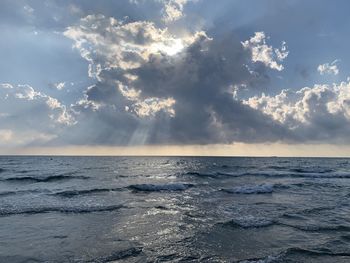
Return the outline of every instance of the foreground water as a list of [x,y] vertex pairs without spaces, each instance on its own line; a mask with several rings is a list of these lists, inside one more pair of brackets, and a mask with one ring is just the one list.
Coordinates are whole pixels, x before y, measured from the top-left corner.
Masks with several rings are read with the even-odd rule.
[[117,157],[4,157],[0,158],[0,262],[260,262],[350,262],[350,159],[274,158]]

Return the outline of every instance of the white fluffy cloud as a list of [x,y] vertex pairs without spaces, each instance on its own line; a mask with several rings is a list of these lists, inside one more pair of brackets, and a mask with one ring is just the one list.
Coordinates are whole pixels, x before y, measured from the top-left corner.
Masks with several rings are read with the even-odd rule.
[[172,117],[176,115],[173,107],[176,102],[173,98],[168,98],[166,99],[154,97],[150,97],[145,99],[142,99],[140,90],[136,90],[132,88],[130,89],[126,86],[125,86],[120,82],[118,82],[118,87],[122,95],[132,102],[131,106],[126,106],[124,110],[129,111],[136,113],[137,116],[141,117],[145,117],[154,116],[158,112],[163,111],[167,113]]
[[183,12],[184,6],[188,1],[189,0],[163,0],[164,4],[163,15],[163,19],[165,22],[169,22],[174,21],[179,19],[183,16]]
[[187,36],[177,37],[169,33],[167,29],[157,28],[153,22],[145,21],[139,21],[127,23],[111,18],[107,18],[102,15],[90,15],[81,19],[79,25],[68,27],[64,35],[74,41],[74,47],[78,49],[82,57],[89,61],[90,65],[90,76],[98,76],[102,69],[109,68],[118,68],[125,69],[136,68],[149,59],[150,55],[155,54],[164,53],[168,55],[174,55],[190,44],[194,42],[198,34],[203,34],[202,31],[193,35],[189,34]]
[[337,66],[337,62],[340,60],[335,60],[331,63],[328,63],[322,64],[318,66],[317,70],[321,75],[330,74],[337,75],[339,74],[339,70]]
[[[14,86],[7,83],[0,84],[0,101],[2,101],[3,105],[13,103],[13,105],[23,104],[28,104],[28,106],[32,105],[26,101],[33,101],[33,106],[36,103],[40,103],[48,107],[49,117],[56,122],[65,125],[73,125],[75,121],[73,117],[67,110],[66,106],[61,104],[58,100],[54,98],[40,92],[35,91],[34,88],[28,85],[20,85]],[[13,110],[12,107],[5,108],[4,106],[4,110]]]
[[264,32],[256,32],[255,35],[248,40],[242,42],[243,47],[251,52],[252,60],[254,62],[262,62],[266,66],[276,70],[281,71],[285,68],[280,63],[288,56],[289,52],[287,49],[286,42],[282,42],[280,49],[267,45],[266,40],[267,38]]
[[[263,94],[262,96],[255,96],[243,101],[243,103],[266,114],[287,127],[292,130],[296,130],[300,128],[300,130],[306,133],[312,131],[315,139],[322,135],[326,137],[339,129],[346,129],[350,128],[350,82],[343,82],[339,84],[327,85],[315,85],[312,87],[306,87],[296,91],[286,90],[282,90],[281,93],[275,96],[267,96]],[[339,140],[343,136],[339,132]],[[314,138],[308,138],[312,140]]]

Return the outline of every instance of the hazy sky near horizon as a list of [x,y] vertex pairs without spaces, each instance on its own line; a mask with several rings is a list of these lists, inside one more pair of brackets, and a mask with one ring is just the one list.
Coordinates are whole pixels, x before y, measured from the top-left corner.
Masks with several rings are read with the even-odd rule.
[[13,149],[44,147],[135,147],[147,145],[171,145],[175,146],[248,144],[329,145],[350,146],[350,32],[349,1],[313,0],[249,0],[245,1],[223,0],[122,0],[118,1],[66,0],[1,0],[0,8],[0,148]]

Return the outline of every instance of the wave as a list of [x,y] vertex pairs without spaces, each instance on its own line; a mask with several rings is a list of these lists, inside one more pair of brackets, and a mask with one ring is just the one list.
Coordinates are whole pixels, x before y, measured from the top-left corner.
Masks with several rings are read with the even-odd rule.
[[184,173],[184,175],[194,176],[203,177],[217,178],[218,177],[238,177],[242,175],[240,174],[231,173],[223,172],[219,172],[211,173],[207,173],[195,172],[192,171]]
[[171,209],[165,206],[159,205],[154,207],[155,209],[164,210],[169,210]]
[[254,258],[242,260],[238,261],[238,263],[275,263],[282,262],[279,260],[281,260],[283,256],[283,252],[282,254],[274,255],[270,255],[263,258]]
[[15,208],[16,209],[11,208],[0,208],[0,216],[5,216],[21,214],[37,214],[53,212],[66,213],[85,213],[98,212],[111,211],[118,210],[126,207],[122,205],[111,205],[109,206],[102,206],[80,207],[48,207],[26,208],[21,209]]
[[288,170],[292,172],[301,173],[320,173],[318,174],[329,173],[334,172],[334,169],[320,168],[321,169],[316,168],[309,170],[311,169],[301,168],[289,168]]
[[221,172],[217,172],[216,175],[219,176],[234,177],[240,177],[241,175],[242,174],[233,173]]
[[219,174],[204,173],[198,172],[190,171],[183,174],[186,175],[193,176],[204,177],[215,177]]
[[[326,250],[313,249],[297,247],[291,247],[275,255],[269,255],[265,257],[261,258],[254,258],[237,261],[235,262],[240,263],[269,263],[290,262],[296,262],[291,258],[296,255],[313,256],[311,257],[317,256],[321,256],[342,257],[349,257],[350,253],[348,252],[334,252]],[[300,262],[299,258],[297,262]],[[333,259],[336,261],[334,258]]]
[[38,193],[49,192],[48,190],[20,190],[16,191],[6,191],[0,192],[0,197],[4,197],[13,195],[24,194]]
[[271,165],[270,166],[266,166],[267,169],[270,169],[283,171],[288,169],[289,168],[285,166]]
[[38,170],[18,170],[20,171],[15,170],[13,171],[20,174],[24,174],[32,172],[38,172]]
[[15,195],[19,192],[13,191],[3,191],[5,192],[0,192],[0,196],[2,197],[6,196]]
[[343,186],[335,183],[331,183],[327,181],[315,180],[311,180],[313,181],[307,181],[295,183],[291,183],[290,186],[298,187],[302,188],[303,187],[310,187],[315,186],[319,187],[334,188],[343,188]]
[[345,179],[350,178],[350,173],[340,173],[342,172],[336,173],[331,173],[329,174],[325,173],[309,172],[303,173],[289,172],[287,171],[282,173],[274,172],[245,172],[247,173],[236,174],[235,176],[239,177],[248,176],[254,176],[269,177],[286,178],[284,177],[291,178],[311,178],[330,179],[336,178],[341,179]]
[[261,184],[259,185],[247,185],[231,188],[233,189],[222,189],[222,191],[230,193],[239,194],[259,194],[272,193],[274,189],[275,185],[273,184]]
[[221,167],[219,168],[226,169],[235,169],[235,170],[243,168],[245,169],[250,168],[255,168],[255,166],[250,166],[234,165],[230,165],[224,164],[218,167]]
[[270,171],[248,172],[225,172],[219,171],[211,173],[205,173],[193,171],[190,171],[183,174],[184,175],[215,178],[220,177],[236,177],[253,176],[264,177],[283,178],[287,177],[288,178],[310,178],[331,179],[336,178],[343,179],[350,178],[350,173],[342,172],[333,172],[335,171],[330,169],[328,170],[314,171],[299,169],[292,169],[290,170],[286,168],[284,171],[282,167],[279,171],[275,171],[268,172]]
[[110,168],[108,167],[104,167],[106,166],[101,167],[96,166],[92,167],[84,167],[83,170],[88,170],[86,171],[95,170],[107,170]]
[[296,177],[309,178],[319,178],[330,179],[334,178],[343,179],[350,178],[350,174],[348,173],[339,173],[329,174],[325,175],[321,173],[306,173],[308,174],[303,174],[297,175],[299,174],[293,174],[292,176]]
[[93,188],[95,189],[77,190],[69,190],[57,192],[53,194],[53,195],[65,197],[71,197],[81,195],[97,193],[105,192],[109,192],[118,191],[122,190],[122,188]]
[[6,169],[2,168],[0,168],[0,173],[2,173],[6,171]]
[[133,190],[140,191],[182,191],[194,186],[193,184],[177,183],[170,183],[168,184],[157,184],[159,185],[151,184],[138,184],[130,185],[129,188]]
[[331,231],[346,231],[346,232],[350,231],[350,226],[342,225],[296,225],[278,222],[277,224],[283,226],[289,227],[303,231],[308,232]]
[[350,232],[350,226],[346,225],[299,225],[286,223],[273,219],[248,215],[249,216],[244,216],[235,218],[226,222],[220,223],[218,224],[225,226],[243,228],[255,228],[268,227],[274,225],[288,227],[292,228],[306,232],[318,232],[331,231]]
[[86,261],[89,262],[102,262],[114,262],[114,261],[126,259],[130,257],[135,257],[139,255],[142,252],[143,248],[141,247],[132,247],[124,250],[114,252],[108,255],[93,259],[94,260]]
[[309,249],[297,247],[293,247],[286,250],[285,253],[286,255],[297,254],[302,254],[312,256],[342,256],[349,257],[350,255],[350,253],[348,252],[333,252],[329,250],[323,250],[325,249],[319,250],[317,248],[315,249]]
[[342,237],[340,238],[348,242],[350,241],[350,235],[343,235],[339,237]]
[[247,216],[238,217],[229,221],[222,223],[218,223],[225,226],[244,228],[256,228],[267,227],[272,225],[275,224],[275,221],[271,219],[267,218],[250,216],[251,215]]
[[87,179],[90,177],[82,176],[77,176],[59,175],[53,175],[51,176],[41,177],[31,176],[13,177],[5,178],[0,180],[6,181],[17,182],[52,182],[64,180],[75,179]]
[[[322,211],[333,210],[339,207],[339,205],[333,206],[335,205],[330,205],[332,206],[321,206],[311,207],[302,209],[298,209],[300,210],[296,212],[299,214],[302,215],[312,214],[317,213]],[[291,215],[289,213],[285,213],[284,215],[283,213],[283,217],[287,217]],[[296,215],[294,214],[293,214],[294,216]]]

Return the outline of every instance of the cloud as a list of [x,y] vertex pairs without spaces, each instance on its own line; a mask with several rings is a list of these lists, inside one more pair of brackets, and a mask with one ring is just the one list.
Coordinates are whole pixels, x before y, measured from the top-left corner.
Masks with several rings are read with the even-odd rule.
[[89,62],[89,75],[92,77],[98,77],[99,73],[102,69],[115,68],[127,69],[136,68],[148,60],[151,54],[158,54],[163,53],[171,56],[176,54],[195,41],[197,35],[189,35],[182,37],[177,37],[169,33],[167,28],[162,29],[157,27],[153,22],[146,21],[126,22],[121,20],[117,20],[111,17],[107,18],[102,15],[89,15],[79,21],[81,22],[77,25],[68,27],[63,34],[74,41],[74,47],[79,50],[81,56]]
[[50,141],[56,138],[58,136],[55,134],[51,134],[47,133],[39,132],[35,130],[28,129],[24,131],[25,130],[18,130],[14,131],[12,130],[8,130],[4,129],[6,130],[0,130],[0,146],[6,149],[9,147],[21,147],[26,146],[24,147],[33,146],[44,145]]
[[12,137],[13,139],[13,134],[12,130],[6,129],[0,129],[0,143],[3,142],[5,143],[11,141]]
[[[191,0],[153,0],[153,2],[162,4],[161,10],[162,18],[163,22],[168,23],[178,20],[184,16],[184,8],[187,3]],[[130,2],[137,5],[141,5],[143,3],[147,1],[143,0],[129,0],[129,2]],[[197,0],[192,0],[192,1],[196,1]]]
[[[331,51],[341,58],[344,49],[327,48],[318,42],[319,29],[328,30],[334,21],[334,15],[338,10],[327,4],[330,15],[325,18],[323,7],[301,1],[285,4],[274,0],[270,3],[260,3],[253,9],[235,1],[225,1],[220,5],[210,1],[170,0],[132,0],[106,1],[102,4],[96,1],[47,1],[43,4],[36,1],[13,1],[5,0],[0,11],[1,31],[6,40],[1,48],[4,62],[1,69],[3,82],[16,83],[31,83],[28,85],[0,84],[0,138],[6,143],[63,145],[72,144],[91,145],[190,144],[204,144],[242,142],[272,142],[347,141],[349,116],[347,83],[334,85],[314,85],[316,77],[312,73],[320,54]],[[339,75],[338,60],[318,66],[318,72],[322,75],[330,74]],[[280,35],[296,52],[291,58],[285,41],[277,46],[269,36]],[[327,34],[329,38],[346,35],[340,27],[338,33]],[[299,87],[310,86],[297,90],[279,90],[289,85]],[[288,56],[288,70],[284,70],[285,63]],[[285,21],[276,25],[275,21]],[[23,64],[23,56],[28,63]],[[329,40],[326,45],[333,45]],[[267,95],[261,95],[263,90]]]
[[266,37],[264,32],[255,32],[255,35],[248,40],[242,42],[243,47],[251,52],[252,62],[262,62],[266,66],[270,68],[281,72],[284,68],[282,64],[278,64],[281,62],[288,56],[289,52],[286,46],[286,42],[283,41],[280,49],[276,48],[274,49],[273,47],[266,44]]
[[173,106],[176,102],[173,98],[162,99],[155,97],[150,97],[143,100],[140,97],[141,91],[137,91],[134,89],[130,89],[119,82],[118,85],[119,90],[123,96],[133,103],[129,106],[125,106],[125,111],[132,111],[136,113],[140,117],[154,116],[158,112],[163,111],[169,114],[172,118],[175,114]]
[[189,0],[163,0],[164,5],[163,12],[163,20],[166,22],[171,22],[179,19],[183,16],[183,12],[184,6]]
[[118,21],[113,18],[107,18],[101,15],[89,15],[81,20],[79,25],[68,27],[64,34],[65,36],[74,40],[74,46],[89,63],[89,76],[96,79],[98,83],[88,88],[86,92],[86,97],[78,102],[81,105],[94,105],[95,110],[102,105],[110,104],[117,108],[127,110],[127,111],[143,117],[150,116],[162,111],[172,116],[175,114],[172,108],[176,101],[171,97],[163,98],[159,98],[155,95],[146,97],[141,94],[141,89],[136,90],[131,84],[136,81],[138,77],[133,70],[140,68],[156,55],[167,57],[171,57],[180,52],[201,37],[207,37],[204,32],[197,32],[193,34],[187,34],[181,37],[174,36],[168,32],[166,28],[162,29],[158,28],[151,22],[141,21],[128,23],[123,21]]
[[61,89],[65,88],[66,83],[64,82],[58,82],[60,83],[55,83],[54,86],[57,90],[63,90]]
[[[272,119],[234,99],[231,86],[255,88],[266,85],[268,81],[265,63],[249,69],[246,65],[251,61],[251,53],[244,48],[241,42],[234,34],[216,39],[209,37],[204,31],[190,32],[182,32],[178,35],[173,35],[165,28],[159,28],[154,23],[142,21],[134,22],[126,22],[98,15],[82,18],[79,24],[67,28],[64,35],[74,41],[74,46],[89,63],[90,76],[97,82],[87,89],[83,98],[72,107],[77,114],[78,125],[73,128],[78,129],[82,124],[93,123],[93,138],[88,134],[89,141],[98,144],[149,144],[230,143],[234,141],[250,141],[277,140],[285,137],[287,130]],[[104,120],[103,125],[97,131],[95,121],[99,123]],[[287,55],[277,52],[276,56],[283,57]],[[85,131],[92,129],[84,126]]]
[[339,70],[337,66],[337,62],[339,62],[339,60],[334,60],[333,62],[329,64],[329,63],[322,64],[317,67],[317,71],[322,75],[329,74],[337,75],[339,74]]
[[252,97],[243,101],[243,103],[268,115],[291,131],[299,141],[312,141],[321,142],[325,140],[329,142],[350,142],[347,135],[350,131],[350,82],[341,82],[340,84],[328,85],[315,85],[312,87],[306,87],[297,91],[283,90],[275,96],[269,96],[265,95]]
[[37,91],[29,85],[19,85],[15,86],[7,83],[0,84],[0,101],[1,123],[1,138],[2,142],[7,142],[13,144],[20,145],[25,143],[38,142],[46,142],[58,136],[58,133],[65,127],[69,127],[75,124],[75,120],[69,109],[56,99],[52,97]]

